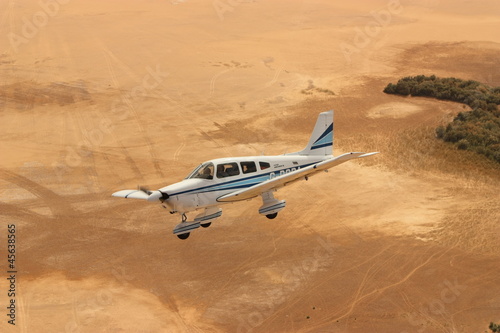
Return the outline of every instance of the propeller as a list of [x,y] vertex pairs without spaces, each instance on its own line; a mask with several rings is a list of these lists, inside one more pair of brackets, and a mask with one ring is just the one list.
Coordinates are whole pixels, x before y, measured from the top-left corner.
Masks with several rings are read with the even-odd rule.
[[152,193],[152,191],[151,191],[146,187],[142,186],[138,186],[138,190],[143,192],[149,195],[153,194]]
[[159,190],[153,191],[150,190],[146,187],[142,186],[138,186],[138,190],[143,192],[146,193],[149,197],[146,199],[149,201],[153,201],[160,200],[162,203],[169,199],[170,196],[166,193]]

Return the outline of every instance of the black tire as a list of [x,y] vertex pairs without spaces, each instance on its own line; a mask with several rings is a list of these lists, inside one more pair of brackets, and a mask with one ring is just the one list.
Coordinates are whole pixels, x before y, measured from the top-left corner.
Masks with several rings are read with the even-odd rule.
[[182,234],[178,234],[177,236],[178,238],[183,240],[187,239],[190,235],[190,233],[186,233]]
[[278,213],[277,212],[275,213],[266,215],[267,218],[269,219],[273,219],[277,217]]
[[200,224],[200,226],[204,228],[208,228],[211,224],[211,222],[207,222],[209,223]]

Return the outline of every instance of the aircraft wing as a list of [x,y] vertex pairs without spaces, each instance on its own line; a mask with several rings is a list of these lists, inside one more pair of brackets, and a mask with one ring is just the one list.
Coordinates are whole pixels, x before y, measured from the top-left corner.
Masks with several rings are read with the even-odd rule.
[[365,153],[351,152],[323,161],[317,163],[309,166],[268,180],[245,189],[240,190],[221,196],[216,200],[220,202],[229,202],[249,199],[257,196],[267,191],[285,186],[293,182],[306,178],[333,167],[353,159],[367,157],[378,153],[377,152],[369,153]]
[[142,199],[147,200],[149,197],[149,195],[143,191],[139,190],[122,190],[112,194],[112,196],[117,197],[129,198],[136,199]]

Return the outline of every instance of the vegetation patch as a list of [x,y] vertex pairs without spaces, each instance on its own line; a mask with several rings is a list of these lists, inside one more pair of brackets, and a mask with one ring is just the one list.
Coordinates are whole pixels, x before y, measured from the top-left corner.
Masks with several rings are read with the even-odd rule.
[[418,76],[401,78],[396,84],[388,83],[383,92],[390,94],[430,97],[463,103],[471,107],[471,111],[460,112],[448,126],[440,126],[435,130],[438,138],[456,145],[458,149],[474,151],[500,163],[500,111],[497,106],[500,102],[500,87],[491,87],[476,81],[453,78],[439,78],[433,75],[429,76],[419,75]]
[[313,94],[313,92],[321,93],[327,95],[335,95],[335,93],[331,90],[323,88],[316,87],[311,79],[308,82],[308,86],[306,89],[302,89],[301,92],[302,94],[311,95]]
[[489,326],[489,328],[492,332],[497,333],[495,332],[500,332],[500,325],[495,323],[491,322]]

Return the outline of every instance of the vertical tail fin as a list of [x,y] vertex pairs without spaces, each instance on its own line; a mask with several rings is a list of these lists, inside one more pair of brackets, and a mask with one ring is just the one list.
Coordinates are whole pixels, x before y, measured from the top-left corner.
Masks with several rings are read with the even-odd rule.
[[305,148],[301,151],[295,153],[287,154],[288,155],[312,155],[325,156],[332,155],[333,151],[333,110],[325,112],[319,114],[316,124],[310,138],[309,142]]

